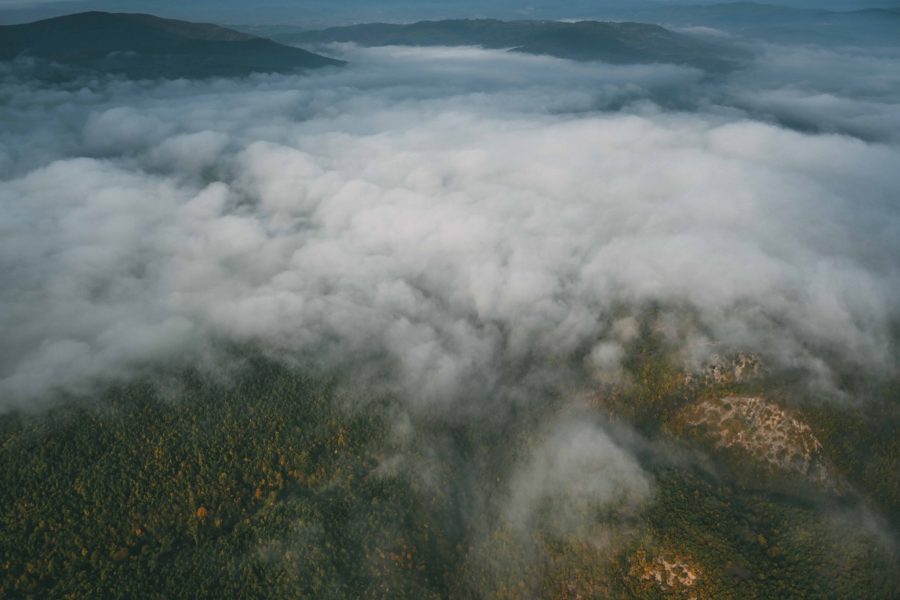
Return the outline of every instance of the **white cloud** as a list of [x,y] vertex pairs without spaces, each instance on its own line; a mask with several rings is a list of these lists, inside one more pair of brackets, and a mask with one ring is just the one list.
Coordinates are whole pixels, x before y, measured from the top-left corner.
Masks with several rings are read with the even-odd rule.
[[[259,76],[240,81],[133,83],[112,81],[74,90],[35,88],[8,79],[5,93],[17,100],[0,108],[2,123],[15,123],[4,138],[0,253],[3,408],[38,404],[55,385],[73,386],[204,348],[211,339],[251,342],[293,353],[312,352],[332,364],[377,351],[396,361],[409,394],[429,406],[449,403],[494,380],[498,365],[574,359],[593,347],[589,363],[614,373],[620,335],[609,329],[615,307],[656,302],[695,309],[712,338],[768,353],[788,362],[813,364],[824,351],[862,368],[889,369],[894,363],[890,329],[898,317],[900,218],[894,192],[900,188],[900,153],[895,145],[791,131],[710,102],[722,89],[700,81],[696,70],[658,66],[610,67],[473,49],[364,49],[346,48],[355,67],[306,77]],[[665,111],[646,101],[684,93],[695,85],[700,112]],[[847,97],[861,113],[870,105]],[[787,93],[772,83],[770,94]]]
[[596,523],[599,513],[619,521],[633,513],[634,508],[650,497],[652,484],[634,457],[594,423],[583,419],[562,420],[553,425],[540,444],[512,475],[505,517],[513,527],[533,531],[535,522],[541,523],[555,533],[569,534],[577,532],[587,523]]

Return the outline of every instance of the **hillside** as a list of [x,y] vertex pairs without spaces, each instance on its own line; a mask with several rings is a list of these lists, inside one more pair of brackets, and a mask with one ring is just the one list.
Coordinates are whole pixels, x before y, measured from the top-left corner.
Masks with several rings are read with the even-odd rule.
[[87,12],[49,19],[27,24],[0,27],[0,60],[10,60],[20,57],[31,57],[45,60],[82,70],[120,74],[134,78],[199,78],[215,76],[240,76],[255,72],[287,72],[338,65],[342,62],[265,39],[212,25],[164,19],[142,14]]
[[875,45],[895,46],[900,38],[900,11],[896,8],[875,8],[851,11],[838,11],[819,9],[804,9],[772,4],[745,2],[714,4],[694,4],[648,7],[638,7],[632,10],[614,11],[612,17],[617,18],[627,18],[679,27],[709,27],[752,38],[788,43],[847,44],[868,46]]
[[[541,516],[527,534],[513,529],[501,507],[517,460],[533,449],[535,431],[528,427],[500,432],[485,424],[456,425],[417,422],[415,435],[402,444],[392,433],[396,398],[374,394],[355,409],[341,403],[338,380],[281,366],[250,351],[240,357],[244,366],[225,383],[191,370],[177,370],[119,385],[45,415],[11,414],[0,416],[0,595],[7,597],[524,598],[895,598],[898,588],[896,556],[869,527],[859,526],[871,506],[887,516],[885,535],[897,524],[898,494],[889,472],[897,462],[896,408],[871,407],[880,425],[860,411],[816,405],[784,410],[776,403],[731,395],[757,393],[783,398],[803,394],[786,381],[720,358],[701,374],[679,372],[658,339],[644,338],[632,350],[627,371],[633,384],[618,390],[598,390],[592,406],[615,422],[642,423],[648,442],[668,451],[669,460],[648,451],[641,463],[654,477],[654,498],[619,531],[600,513],[583,530],[559,531]],[[807,448],[814,462],[770,460],[766,440],[774,435],[793,450]],[[842,493],[807,467],[825,463],[851,481],[854,494]],[[429,465],[430,486],[418,481],[413,465]],[[710,398],[721,398],[733,415],[722,419]],[[470,505],[471,494],[481,494],[500,505]],[[481,466],[465,462],[474,455],[494,458]],[[437,445],[448,455],[439,459],[429,450]],[[692,453],[709,451],[705,464]]]
[[426,21],[405,25],[377,23],[332,28],[316,31],[294,32],[279,35],[277,39],[289,43],[317,44],[333,42],[351,42],[364,46],[407,45],[414,46],[444,46],[477,45],[487,48],[506,49],[533,54],[541,54],[582,61],[601,61],[624,64],[641,63],[660,63],[685,64],[713,70],[725,69],[733,65],[737,55],[721,47],[652,24],[587,21],[572,22],[542,21],[503,21],[491,19],[464,19],[460,20]]

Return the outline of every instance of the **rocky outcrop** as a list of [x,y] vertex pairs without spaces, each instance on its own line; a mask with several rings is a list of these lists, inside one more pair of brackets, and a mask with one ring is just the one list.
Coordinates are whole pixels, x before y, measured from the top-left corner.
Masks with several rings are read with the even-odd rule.
[[674,552],[663,552],[651,556],[646,550],[639,550],[630,558],[629,575],[637,579],[642,587],[650,587],[661,593],[666,597],[691,599],[696,600],[701,597],[700,590],[703,577],[703,570],[690,558],[680,553]]
[[809,426],[792,413],[776,404],[760,397],[726,397],[715,399],[706,399],[690,405],[681,411],[679,420],[686,431],[695,433],[713,442],[716,448],[740,450],[768,469],[801,475],[814,482],[825,483],[833,480],[825,462],[821,444]]

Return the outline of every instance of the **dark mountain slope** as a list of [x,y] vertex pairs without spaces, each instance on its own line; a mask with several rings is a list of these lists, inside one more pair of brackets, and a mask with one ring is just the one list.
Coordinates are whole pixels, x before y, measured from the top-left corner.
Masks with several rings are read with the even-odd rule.
[[330,28],[318,31],[294,32],[277,36],[279,40],[292,43],[352,42],[365,46],[399,45],[432,46],[478,45],[488,48],[505,48],[533,54],[543,54],[575,60],[599,60],[616,63],[649,63],[656,62],[693,65],[709,69],[728,68],[735,57],[721,47],[655,25],[639,23],[530,21],[501,21],[492,19],[460,20],[426,21],[405,25],[379,23]]
[[87,12],[27,24],[0,27],[0,61],[24,56],[44,59],[76,68],[94,71],[117,73],[136,78],[198,78],[214,76],[240,76],[255,72],[286,72],[343,64],[338,61],[262,38],[208,24],[193,23],[164,19],[142,14]]

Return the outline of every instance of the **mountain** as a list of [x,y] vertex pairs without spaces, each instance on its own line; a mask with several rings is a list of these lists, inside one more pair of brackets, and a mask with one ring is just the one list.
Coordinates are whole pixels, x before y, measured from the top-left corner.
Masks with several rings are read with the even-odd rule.
[[339,61],[259,37],[212,25],[165,19],[145,14],[86,12],[24,24],[0,27],[0,61],[31,56],[83,70],[121,74],[133,78],[190,78],[242,76],[254,72],[288,72],[344,64]]
[[[529,517],[530,536],[510,527],[507,512],[493,512],[489,502],[508,497],[520,459],[533,453],[540,430],[481,422],[458,424],[448,433],[444,422],[412,421],[409,445],[396,449],[398,399],[370,394],[363,406],[349,406],[332,379],[280,364],[248,348],[232,358],[241,363],[229,378],[173,367],[98,390],[91,396],[42,414],[0,413],[0,598],[411,598],[627,598],[644,599],[897,598],[900,567],[890,541],[900,520],[900,490],[897,485],[900,415],[896,384],[884,389],[882,401],[856,406],[803,398],[804,383],[782,376],[754,354],[716,355],[696,370],[682,370],[652,333],[644,333],[628,357],[626,378],[583,394],[589,407],[619,424],[632,423],[641,433],[629,438],[646,453],[641,466],[653,476],[654,500],[627,518],[628,533],[618,533],[612,517],[599,513],[581,530],[546,529],[540,517]],[[564,398],[540,403],[545,418]],[[408,466],[427,465],[428,485],[419,484],[421,473]],[[608,455],[598,454],[589,465],[607,465]],[[483,504],[466,499],[476,485]],[[466,462],[472,457],[489,457],[488,466]]]
[[750,37],[785,43],[846,44],[870,46],[875,45],[896,46],[900,38],[900,8],[874,8],[850,11],[799,8],[770,4],[746,2],[730,3],[639,7],[632,10],[612,11],[613,18],[625,18],[664,24],[668,26],[701,26],[715,28]]
[[333,42],[351,42],[364,46],[405,45],[418,46],[443,46],[476,45],[496,49],[507,48],[515,51],[583,61],[598,60],[622,64],[659,62],[690,65],[712,70],[721,70],[732,66],[738,55],[717,45],[668,30],[658,25],[625,22],[621,23],[590,21],[567,22],[549,21],[503,21],[492,19],[463,19],[459,20],[425,21],[409,24],[372,23],[320,30],[285,33],[275,36],[278,40],[291,43],[317,44]]

